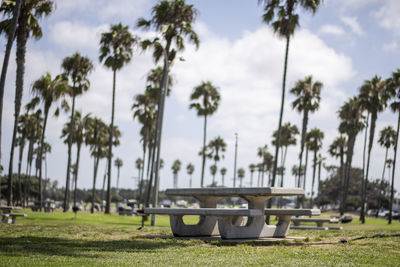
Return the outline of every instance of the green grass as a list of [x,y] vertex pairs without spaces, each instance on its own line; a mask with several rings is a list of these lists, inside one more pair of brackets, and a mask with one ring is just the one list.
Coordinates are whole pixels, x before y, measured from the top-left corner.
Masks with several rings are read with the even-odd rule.
[[[343,231],[290,231],[289,236],[302,236],[307,239],[294,242],[257,242],[240,244],[218,241],[206,241],[195,239],[188,240],[162,237],[171,235],[168,216],[157,216],[157,227],[149,227],[147,221],[144,229],[138,230],[141,222],[139,217],[126,217],[115,215],[92,214],[81,212],[75,218],[73,213],[56,212],[51,214],[27,212],[29,217],[18,218],[16,225],[0,224],[0,266],[134,266],[138,265],[155,266],[170,266],[174,265],[191,266],[203,265],[208,266],[245,266],[249,265],[304,266],[338,266],[360,265],[375,266],[379,265],[390,266],[398,266],[400,262],[400,224],[397,220],[391,226],[381,219],[368,219],[366,225],[361,225],[357,219],[345,226]],[[195,222],[196,218],[192,217],[187,220]],[[344,238],[347,243],[340,243]]]

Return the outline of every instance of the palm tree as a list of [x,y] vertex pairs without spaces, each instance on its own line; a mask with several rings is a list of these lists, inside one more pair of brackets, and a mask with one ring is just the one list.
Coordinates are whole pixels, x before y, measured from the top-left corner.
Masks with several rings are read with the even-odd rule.
[[213,158],[214,162],[215,168],[217,168],[217,162],[220,161],[221,158],[225,158],[224,157],[223,153],[227,151],[226,150],[227,145],[223,139],[219,136],[209,142],[208,147],[210,151],[208,155],[209,157]]
[[[7,201],[10,206],[12,202],[13,166],[14,151],[16,139],[18,120],[20,111],[23,92],[25,65],[26,46],[29,37],[31,36],[39,40],[42,36],[42,30],[37,20],[42,17],[47,16],[52,12],[54,6],[52,1],[42,0],[33,0],[31,1],[24,1],[21,6],[20,13],[18,20],[18,25],[15,33],[17,46],[16,51],[16,60],[17,64],[15,98],[14,123],[10,154],[9,166],[8,185],[8,197]],[[1,7],[2,13],[7,15],[12,16],[16,2],[14,1],[3,1]],[[0,27],[0,31],[7,31],[8,27],[7,24],[10,25],[10,21],[3,21],[2,27]]]
[[[88,117],[86,125],[85,143],[88,145],[91,152],[91,156],[94,158],[93,181],[91,207],[91,213],[94,213],[95,189],[97,176],[98,167],[100,159],[107,157],[108,151],[107,152],[108,146],[108,141],[109,129],[107,125],[99,118],[95,117]],[[116,145],[117,143],[113,144]]]
[[371,114],[371,122],[369,136],[368,153],[365,177],[363,184],[361,206],[360,219],[362,223],[365,223],[365,213],[366,193],[368,182],[370,159],[371,152],[373,145],[374,137],[378,113],[383,111],[386,107],[389,96],[389,92],[386,88],[385,81],[382,80],[381,77],[375,76],[370,80],[364,82],[360,89],[360,100],[361,106]]
[[260,180],[258,184],[262,186],[264,185],[264,174],[266,170],[265,166],[266,164],[266,158],[268,146],[266,145],[262,146],[264,147],[258,147],[257,150],[257,155],[260,159],[261,157],[261,167],[262,165],[261,173],[261,177],[259,177],[259,181]]
[[138,168],[138,178],[137,176],[138,182],[140,182],[141,172],[143,170],[144,160],[141,158],[137,158],[135,162],[135,166],[137,170]]
[[222,186],[224,186],[224,178],[226,174],[227,170],[224,166],[223,168],[220,169],[220,171],[222,178]]
[[[155,172],[151,171],[152,174],[155,173],[155,178],[153,200],[154,207],[158,205],[159,172],[160,164],[160,152],[163,120],[165,99],[167,89],[169,69],[175,58],[178,52],[184,50],[184,37],[187,37],[187,39],[198,47],[199,40],[192,27],[192,23],[194,23],[196,15],[196,11],[192,5],[187,5],[184,0],[162,0],[152,8],[152,18],[148,20],[141,18],[137,21],[137,26],[141,28],[148,29],[152,28],[161,34],[152,40],[146,40],[142,42],[142,48],[146,49],[152,46],[153,50],[153,57],[156,62],[163,58],[163,72],[161,86],[159,93],[157,119],[154,143],[155,145],[153,153],[156,157],[154,161],[155,168]],[[153,226],[156,218],[152,215],[152,224]],[[150,178],[150,187],[152,183],[152,175]]]
[[172,169],[174,177],[173,182],[174,189],[175,188],[179,187],[178,186],[178,174],[181,168],[181,163],[179,159],[178,159],[176,160],[175,160],[173,164],[171,169]]
[[329,147],[328,151],[331,156],[336,158],[340,157],[340,169],[339,167],[340,173],[340,187],[342,194],[342,199],[340,200],[343,200],[343,196],[345,189],[345,173],[344,156],[346,152],[347,148],[347,141],[346,137],[342,136],[337,137]]
[[[98,60],[113,71],[112,105],[110,129],[114,127],[115,100],[116,78],[116,72],[122,68],[125,65],[130,62],[133,53],[132,48],[134,44],[138,42],[138,39],[129,32],[128,26],[123,26],[120,22],[119,24],[110,26],[110,30],[108,32],[102,33],[100,43],[100,55]],[[113,131],[110,130],[109,142],[108,151],[109,149],[108,160],[108,171],[107,194],[106,208],[105,213],[110,214],[111,192],[111,175],[112,153]]]
[[[39,171],[39,199],[40,205],[42,208],[42,163],[45,134],[49,112],[52,105],[54,104],[64,95],[68,88],[67,84],[65,80],[62,76],[58,75],[53,79],[50,73],[46,73],[33,83],[32,88],[32,92],[35,97],[35,99],[30,107],[33,108],[39,101],[43,101],[44,118],[41,136],[40,144],[40,148],[38,157]],[[59,113],[59,108],[57,108],[55,112],[56,117]]]
[[393,101],[390,106],[391,110],[395,113],[398,112],[398,118],[394,149],[393,166],[392,170],[391,189],[389,209],[389,214],[388,223],[391,224],[392,222],[392,214],[394,194],[394,181],[396,161],[397,156],[398,140],[400,128],[400,69],[397,69],[392,75],[386,82],[387,85],[393,99]]
[[[21,7],[23,0],[16,0],[13,10],[12,18],[8,19],[7,23],[8,31],[1,26],[0,27],[0,34],[3,30],[7,36],[7,43],[5,51],[4,56],[1,75],[0,82],[0,163],[1,161],[1,148],[2,126],[3,103],[4,95],[4,90],[7,72],[9,60],[13,43],[15,38],[15,35],[20,14]],[[0,12],[4,11],[3,10],[3,6],[0,6]],[[2,1],[2,5],[5,4],[9,4],[6,2]],[[3,23],[4,26],[4,20]],[[12,3],[14,2],[9,2]]]
[[253,187],[253,174],[255,170],[256,166],[255,164],[251,163],[249,166],[251,178],[250,176],[250,186]]
[[347,135],[347,151],[345,168],[344,183],[344,191],[342,203],[340,210],[341,215],[343,215],[346,208],[346,204],[349,187],[350,177],[350,173],[353,155],[356,138],[359,132],[363,129],[364,125],[362,121],[363,117],[363,110],[359,98],[355,97],[348,99],[338,112],[339,117],[341,121],[339,125],[339,132]]
[[385,154],[384,165],[381,179],[383,182],[384,178],[385,170],[387,163],[388,152],[390,148],[394,146],[395,142],[396,132],[393,128],[392,126],[387,126],[380,131],[380,136],[378,140],[378,142],[381,146],[385,148]]
[[[147,76],[147,83],[145,91],[143,94],[136,95],[134,103],[131,108],[134,112],[133,117],[138,119],[142,126],[140,133],[142,137],[143,147],[143,161],[146,156],[146,151],[148,147],[147,176],[148,181],[149,179],[150,164],[154,167],[151,163],[155,156],[153,152],[156,122],[157,105],[162,81],[163,67],[157,67],[149,72]],[[143,170],[139,186],[139,199],[141,199],[144,172]],[[168,80],[167,97],[169,94],[173,81],[172,77],[169,75]],[[150,192],[151,188],[151,183],[148,183],[148,187],[147,191]]]
[[32,121],[31,117],[29,113],[26,113],[19,116],[18,125],[17,130],[18,136],[16,140],[16,145],[19,146],[19,150],[18,169],[18,202],[22,204],[22,191],[21,176],[21,172],[22,162],[24,150],[29,132],[30,122]]
[[[74,119],[73,128],[70,127],[70,122],[66,123],[62,131],[61,138],[67,137],[64,143],[68,144],[71,137],[72,143],[76,144],[77,150],[76,161],[74,165],[73,179],[74,187],[74,194],[73,207],[76,207],[77,195],[77,184],[79,169],[80,157],[81,147],[85,140],[86,132],[87,128],[88,130],[87,124],[92,122],[89,122],[89,114],[82,118],[82,112],[76,111],[74,115]],[[72,130],[72,132],[69,131]]]
[[204,179],[204,174],[206,155],[206,141],[207,121],[207,117],[213,114],[217,111],[220,101],[221,97],[219,93],[217,88],[209,81],[205,82],[202,82],[199,86],[195,87],[190,97],[190,99],[192,102],[189,107],[190,109],[195,108],[198,116],[204,116],[203,146],[202,151],[202,162],[201,183],[201,187],[203,187]]
[[[26,205],[27,201],[28,192],[28,188],[30,181],[32,166],[34,155],[34,148],[35,144],[39,144],[41,139],[42,127],[42,123],[43,119],[41,115],[42,115],[42,111],[39,109],[30,115],[31,119],[29,124],[28,131],[27,140],[29,141],[28,148],[27,158],[26,162],[27,162],[25,175],[26,179],[25,178],[24,195],[24,206]],[[29,106],[30,102],[27,106],[27,110],[29,110],[32,108]],[[36,102],[36,99],[34,97],[33,102]]]
[[192,186],[192,175],[194,171],[194,169],[195,169],[193,164],[191,163],[189,163],[186,168],[187,170],[188,175],[190,176],[189,185],[190,189]]
[[[282,88],[282,92],[280,114],[278,128],[278,134],[275,149],[275,160],[272,181],[272,187],[275,183],[278,154],[279,150],[281,133],[281,129],[283,114],[285,95],[285,91],[287,68],[290,38],[292,36],[299,25],[299,15],[295,13],[297,8],[302,8],[313,13],[314,14],[321,3],[321,0],[260,0],[257,2],[264,4],[264,8],[263,21],[267,24],[271,24],[274,31],[279,37],[286,39],[286,46],[284,66]],[[305,133],[303,133],[303,138],[305,138]],[[302,146],[304,146],[303,142]]]
[[[297,97],[292,103],[292,108],[303,114],[302,127],[300,147],[299,162],[300,169],[302,168],[302,164],[305,141],[307,131],[307,127],[310,113],[313,113],[319,109],[320,98],[321,90],[323,86],[322,82],[317,81],[313,82],[312,76],[308,76],[303,80],[298,80],[294,88],[289,91]],[[301,180],[299,176],[298,181]],[[300,184],[297,185],[300,187]]]
[[215,177],[216,174],[218,169],[217,170],[217,165],[214,164],[210,166],[210,172],[213,178],[212,179],[212,186],[216,186]]
[[[295,165],[293,165],[292,168],[291,172],[292,174],[295,178],[298,177],[302,177],[304,174],[304,165],[300,170],[299,166]],[[299,186],[298,185],[298,183],[295,179],[295,187]]]
[[[69,132],[73,132],[74,125],[75,105],[76,97],[87,91],[90,87],[90,83],[87,77],[93,69],[93,65],[89,58],[81,56],[80,53],[76,52],[72,56],[64,58],[61,66],[63,70],[63,76],[71,82],[70,90],[68,92],[72,100],[71,116],[70,117]],[[69,195],[70,173],[69,171],[71,166],[72,135],[69,135],[68,140],[68,158],[67,165],[66,184],[64,198],[64,213],[69,209]]]
[[239,168],[238,171],[238,178],[240,182],[240,187],[242,187],[242,183],[245,176],[245,170],[243,168]]
[[116,187],[117,194],[119,191],[119,183],[120,173],[120,169],[123,165],[123,163],[122,159],[118,158],[116,158],[114,162],[114,164],[117,168],[117,189]]
[[309,151],[310,150],[314,152],[313,165],[313,174],[311,192],[311,208],[313,205],[314,189],[316,173],[317,165],[317,156],[318,152],[322,147],[322,141],[324,137],[324,133],[318,129],[314,127],[308,134],[310,145]]
[[[292,123],[288,122],[282,126],[281,131],[280,147],[284,147],[284,149],[281,149],[281,168],[285,168],[286,157],[287,155],[288,146],[295,145],[296,145],[297,142],[296,137],[299,133],[298,129],[296,125],[292,125],[290,124]],[[275,145],[277,140],[278,131],[273,132],[273,137],[272,144]],[[281,176],[280,186],[283,187],[283,171],[280,172]]]

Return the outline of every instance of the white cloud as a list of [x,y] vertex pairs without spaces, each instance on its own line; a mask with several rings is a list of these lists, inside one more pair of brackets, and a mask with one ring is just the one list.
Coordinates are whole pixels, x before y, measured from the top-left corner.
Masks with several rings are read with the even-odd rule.
[[342,19],[341,20],[345,25],[349,26],[353,33],[354,33],[361,36],[365,35],[365,33],[362,29],[358,21],[357,17],[351,17],[344,16],[340,18]]
[[[129,20],[137,16],[141,16],[149,6],[151,3],[150,1],[142,0],[137,0],[133,1],[129,0],[116,0],[112,1],[106,0],[56,0],[56,12],[55,17],[67,19],[69,16],[79,14],[86,18],[92,14],[96,14],[96,19],[99,19],[103,21],[108,20],[115,20],[115,22],[123,20]],[[94,10],[97,12],[87,12],[90,10]]]
[[338,4],[342,9],[347,11],[350,9],[359,9],[369,5],[372,4],[379,2],[381,0],[338,0],[329,0],[329,2],[334,2]]
[[399,46],[397,42],[395,41],[394,41],[390,43],[386,43],[382,46],[384,50],[384,51],[388,52],[392,52],[397,51],[399,50]]
[[374,13],[374,17],[376,18],[378,24],[382,27],[393,32],[398,35],[400,35],[400,19],[399,15],[400,11],[400,2],[397,0],[385,0],[387,1],[383,1],[382,5],[378,11]]
[[323,34],[334,35],[338,36],[346,34],[345,33],[345,31],[340,27],[335,25],[329,24],[325,24],[320,27],[319,32]]

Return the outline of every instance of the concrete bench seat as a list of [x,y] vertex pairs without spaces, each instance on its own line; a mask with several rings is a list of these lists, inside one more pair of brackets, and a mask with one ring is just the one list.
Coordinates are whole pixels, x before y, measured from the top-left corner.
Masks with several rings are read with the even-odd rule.
[[[10,223],[15,224],[17,216],[18,217],[24,217],[28,216],[26,214],[18,213],[6,213],[8,214],[2,213],[4,214],[0,214],[2,217],[2,222],[5,223]],[[11,221],[10,219],[11,216]]]
[[[291,226],[291,229],[308,230],[342,230],[342,227],[324,227],[323,224],[326,223],[337,223],[339,222],[335,219],[323,218],[292,218],[291,220],[295,226]],[[313,226],[300,226],[300,222],[316,223],[317,227]]]
[[275,216],[281,215],[300,216],[319,216],[320,214],[320,210],[318,209],[266,209],[265,211],[265,215],[277,215]]

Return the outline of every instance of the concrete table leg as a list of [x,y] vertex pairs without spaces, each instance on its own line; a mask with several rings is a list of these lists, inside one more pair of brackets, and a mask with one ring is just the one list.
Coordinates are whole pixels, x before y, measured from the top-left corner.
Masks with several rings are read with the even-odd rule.
[[[181,237],[200,236],[215,236],[220,234],[217,227],[217,216],[200,216],[199,222],[195,225],[186,225],[183,221],[183,215],[170,215],[170,223],[172,231],[175,236]],[[204,197],[206,198],[196,197],[200,202],[200,206],[203,208],[216,208],[217,202],[222,198],[218,197]]]

